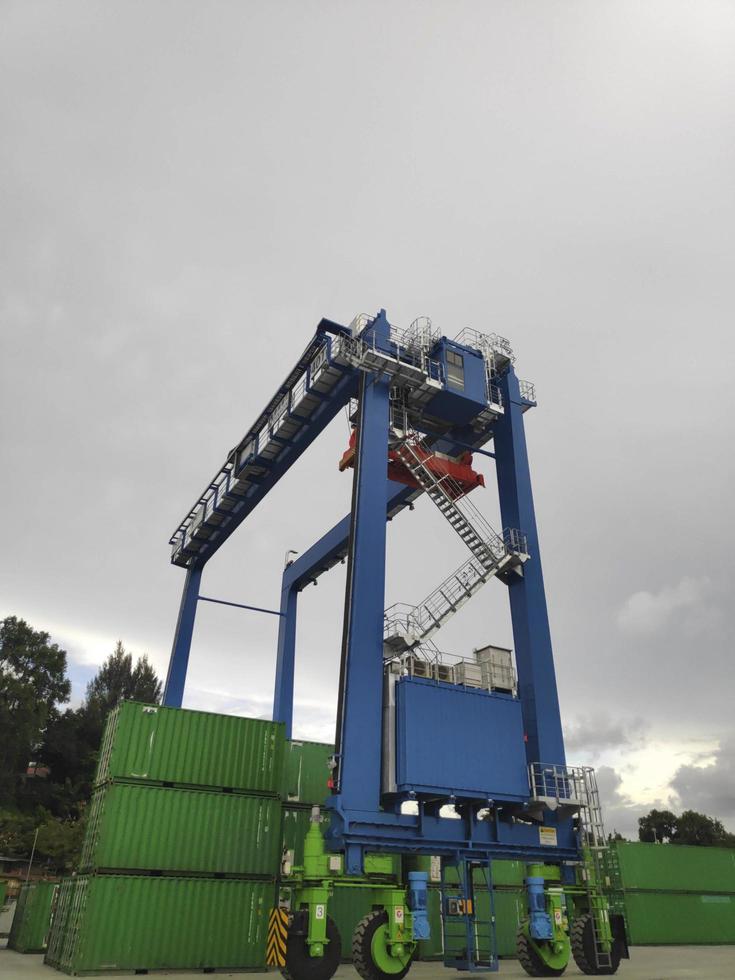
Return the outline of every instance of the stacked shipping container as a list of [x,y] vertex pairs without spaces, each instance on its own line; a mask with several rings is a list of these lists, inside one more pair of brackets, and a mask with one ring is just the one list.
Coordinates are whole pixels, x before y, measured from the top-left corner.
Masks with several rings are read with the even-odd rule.
[[8,948],[23,953],[39,953],[45,951],[47,947],[49,929],[58,888],[58,883],[47,881],[29,882],[22,885],[16,904],[15,912],[8,940]]
[[607,871],[613,899],[626,916],[631,945],[698,944],[735,944],[735,850],[710,847],[616,842],[610,847]]
[[[303,861],[304,840],[309,826],[312,806],[323,805],[330,792],[328,782],[331,774],[327,763],[335,750],[331,744],[295,740],[287,742],[284,767],[283,812],[283,850],[293,855],[293,866],[299,866]],[[375,894],[374,889],[368,886],[341,885],[337,879],[329,906],[329,914],[334,920],[342,941],[343,960],[351,960],[352,936],[359,921],[372,910]],[[397,855],[393,861],[393,876],[397,881],[401,873],[401,858]],[[282,898],[289,899],[288,876],[284,876]]]
[[280,798],[284,748],[284,726],[272,722],[123,702],[111,715],[103,739],[80,865],[81,874],[62,883],[55,919],[50,934],[46,962],[70,974],[161,969],[255,969],[264,967],[268,913],[274,902],[282,832]]

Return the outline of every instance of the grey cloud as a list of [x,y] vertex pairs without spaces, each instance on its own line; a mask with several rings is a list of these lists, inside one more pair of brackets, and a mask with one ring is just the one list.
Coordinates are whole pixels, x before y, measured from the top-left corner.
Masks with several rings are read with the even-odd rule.
[[619,749],[644,741],[647,725],[643,718],[627,719],[613,718],[603,711],[595,716],[578,717],[570,726],[565,728],[565,743],[567,750],[583,754],[591,759],[597,758],[607,750]]
[[[521,376],[536,382],[539,407],[525,416],[563,717],[644,718],[651,734],[705,740],[732,723],[735,539],[731,520],[735,432],[733,300],[735,8],[664,0],[642,4],[430,2],[372,5],[279,3],[220,4],[215,18],[199,3],[109,3],[4,2],[0,35],[0,110],[3,122],[0,192],[0,449],[4,527],[0,561],[0,614],[14,613],[74,636],[81,632],[146,651],[164,675],[184,576],[168,564],[168,534],[286,375],[321,315],[341,320],[384,306],[399,326],[426,312],[452,335],[466,324],[510,337]],[[284,552],[305,549],[348,510],[351,480],[336,469],[348,429],[340,417],[205,570],[203,593],[266,607],[277,605]],[[272,618],[219,608],[198,612],[186,704],[217,707],[228,693],[247,711],[266,714],[272,693],[276,633]],[[331,731],[336,697],[344,571],[336,569],[300,597],[297,733]],[[420,601],[464,556],[426,500],[389,525],[388,600]],[[488,642],[511,645],[506,591],[498,582],[489,584],[442,632],[441,647],[460,654]],[[606,725],[570,726],[574,751],[608,749],[631,733]],[[487,484],[473,502],[499,524],[492,461],[480,460]],[[703,603],[681,606],[680,582],[708,580]],[[637,628],[618,628],[622,608]]]
[[689,765],[680,767],[671,781],[672,788],[679,797],[681,809],[693,809],[720,818],[730,831],[735,830],[735,732],[731,732],[722,740],[712,763],[701,767]]

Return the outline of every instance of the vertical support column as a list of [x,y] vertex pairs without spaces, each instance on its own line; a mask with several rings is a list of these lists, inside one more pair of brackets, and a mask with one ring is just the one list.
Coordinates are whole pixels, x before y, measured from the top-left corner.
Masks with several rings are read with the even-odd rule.
[[[387,460],[390,381],[364,374],[360,384],[358,438],[355,473],[353,479],[353,496],[336,740],[336,751],[339,757],[338,782],[339,805],[343,810],[376,812],[380,806],[383,675],[383,627],[385,591]],[[375,322],[378,343],[387,339],[388,324],[383,312]]]
[[187,670],[203,567],[190,567],[187,571],[179,611],[174,639],[162,701],[164,705],[171,707],[181,707],[183,699]]
[[509,592],[518,678],[527,742],[527,758],[529,762],[566,764],[554,664],[530,475],[518,379],[511,366],[501,383],[505,414],[495,424],[496,466],[503,527],[517,528],[527,534],[529,560],[523,565],[523,576],[513,576],[509,585]]
[[277,652],[277,659],[273,711],[273,720],[286,723],[286,736],[289,740],[292,735],[294,684],[297,605],[297,590],[296,585],[287,581],[289,569],[284,570],[284,579],[282,587]]

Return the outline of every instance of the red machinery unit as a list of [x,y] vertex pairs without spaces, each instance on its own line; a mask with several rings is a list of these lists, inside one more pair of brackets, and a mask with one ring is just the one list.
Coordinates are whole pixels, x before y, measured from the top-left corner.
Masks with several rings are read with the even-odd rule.
[[[427,466],[438,479],[449,477],[447,489],[454,499],[464,496],[478,486],[485,486],[483,475],[472,469],[473,454],[467,451],[454,459],[438,452],[427,453],[415,446],[414,452],[420,454]],[[413,487],[419,487],[419,484],[395,450],[388,448],[388,477],[397,482]],[[353,428],[350,436],[348,448],[344,453],[339,463],[339,470],[343,471],[353,466],[356,453],[356,440],[357,430]]]

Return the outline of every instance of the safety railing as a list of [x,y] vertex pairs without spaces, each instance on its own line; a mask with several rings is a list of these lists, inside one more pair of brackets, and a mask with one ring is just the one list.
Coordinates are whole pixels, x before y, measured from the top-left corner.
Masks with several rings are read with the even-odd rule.
[[458,343],[477,350],[489,359],[494,359],[494,355],[500,355],[512,363],[516,360],[508,339],[496,333],[483,333],[473,328],[465,327],[453,339]]
[[532,402],[536,402],[535,384],[526,380],[519,380],[519,385],[521,398],[527,401]]

